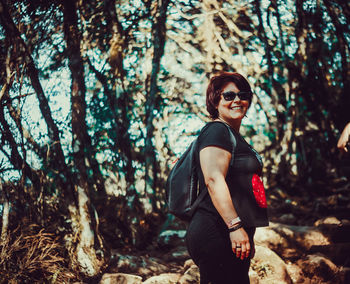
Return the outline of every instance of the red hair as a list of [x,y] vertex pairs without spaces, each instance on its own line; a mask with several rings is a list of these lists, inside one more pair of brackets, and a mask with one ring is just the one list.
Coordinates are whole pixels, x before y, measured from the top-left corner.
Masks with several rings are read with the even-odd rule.
[[[210,80],[206,93],[206,106],[211,118],[214,119],[218,118],[218,112],[217,107],[221,97],[221,91],[227,84],[231,82],[235,84],[240,91],[247,91],[251,92],[251,88],[248,82],[241,74],[233,72],[223,72],[213,76]],[[248,103],[251,104],[251,98]]]

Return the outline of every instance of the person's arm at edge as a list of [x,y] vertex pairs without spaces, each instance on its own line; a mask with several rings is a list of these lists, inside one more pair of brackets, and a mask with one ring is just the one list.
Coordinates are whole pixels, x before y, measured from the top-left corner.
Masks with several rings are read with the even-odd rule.
[[[237,217],[238,215],[234,207],[228,187],[225,179],[231,159],[231,153],[221,148],[213,146],[204,147],[200,152],[200,163],[206,186],[207,184],[208,191],[212,201],[216,209],[227,225],[232,219]],[[233,250],[236,255],[242,259],[249,256],[250,247],[249,238],[243,227],[235,231],[229,233]],[[239,255],[235,249],[236,245],[241,245],[242,253]]]
[[348,152],[348,150],[346,146],[349,139],[350,133],[350,123],[348,123],[343,130],[337,144],[338,149],[340,149],[342,151]]

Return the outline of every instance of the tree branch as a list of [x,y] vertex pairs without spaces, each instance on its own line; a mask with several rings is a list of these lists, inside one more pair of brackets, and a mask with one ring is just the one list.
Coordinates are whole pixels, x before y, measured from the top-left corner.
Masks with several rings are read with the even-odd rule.
[[[21,36],[19,31],[10,15],[9,10],[4,0],[0,0],[0,21],[5,31],[7,43],[13,43],[13,45],[18,45],[18,49],[20,53],[24,58],[27,70],[27,72],[37,96],[39,103],[39,107],[46,123],[50,140],[49,144],[52,149],[49,161],[49,165],[53,168],[56,168],[59,172],[63,173],[69,183],[71,182],[70,173],[66,165],[63,151],[61,145],[59,134],[59,130],[53,119],[47,98],[46,98],[41,84],[39,78],[39,72],[36,66],[27,46]],[[68,187],[66,181],[60,181],[65,184],[64,188]],[[44,161],[47,158],[42,157]]]

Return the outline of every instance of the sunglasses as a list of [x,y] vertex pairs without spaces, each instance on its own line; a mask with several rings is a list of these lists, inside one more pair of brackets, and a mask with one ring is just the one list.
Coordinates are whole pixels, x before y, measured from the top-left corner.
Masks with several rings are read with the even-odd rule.
[[252,92],[248,91],[244,92],[239,91],[241,92],[236,93],[232,91],[230,91],[228,92],[222,93],[223,98],[227,101],[233,101],[236,97],[237,95],[240,100],[251,100],[252,96]]

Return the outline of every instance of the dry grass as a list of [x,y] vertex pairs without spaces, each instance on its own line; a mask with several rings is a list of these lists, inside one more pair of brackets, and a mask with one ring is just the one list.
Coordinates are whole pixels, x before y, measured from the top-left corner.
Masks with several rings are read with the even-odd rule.
[[23,232],[19,233],[18,229],[8,234],[5,240],[0,243],[0,283],[21,283],[26,282],[31,283],[35,282],[56,283],[68,283],[76,279],[76,275],[68,270],[66,260],[62,257],[64,249],[53,234],[44,232],[44,229],[39,230],[27,230],[26,234]]

